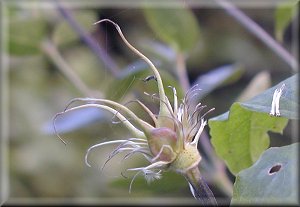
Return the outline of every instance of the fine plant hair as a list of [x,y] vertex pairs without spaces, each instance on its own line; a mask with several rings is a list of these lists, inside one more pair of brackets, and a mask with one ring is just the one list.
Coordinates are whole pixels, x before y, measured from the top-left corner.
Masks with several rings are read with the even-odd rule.
[[[173,129],[174,128],[175,129],[177,125],[178,128],[182,128],[181,129],[184,134],[182,122],[178,121],[177,117],[175,117],[174,113],[171,106],[169,102],[162,101],[159,97],[156,96],[156,94],[153,94],[151,95],[145,92],[144,93],[144,94],[150,96],[153,100],[155,99],[160,101],[165,104],[168,110],[171,115],[171,117],[168,115],[159,115],[158,113],[157,117],[162,117],[172,120],[174,124],[174,125]],[[175,112],[175,109],[174,110]]]

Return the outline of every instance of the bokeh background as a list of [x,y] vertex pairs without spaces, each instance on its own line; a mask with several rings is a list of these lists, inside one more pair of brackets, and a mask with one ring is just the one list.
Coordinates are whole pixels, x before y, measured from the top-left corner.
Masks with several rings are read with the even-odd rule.
[[[78,97],[104,97],[124,103],[137,98],[141,100],[155,112],[159,104],[142,93],[146,92],[151,94],[156,92],[155,81],[144,82],[144,78],[151,74],[146,65],[124,45],[114,28],[109,24],[92,25],[99,20],[107,17],[119,24],[128,40],[146,55],[159,67],[166,85],[176,86],[181,99],[184,90],[175,69],[176,59],[176,50],[161,37],[149,23],[151,18],[145,15],[145,8],[152,7],[166,10],[165,14],[177,15],[182,9],[196,21],[183,25],[178,22],[165,27],[180,30],[180,35],[188,38],[197,26],[198,33],[196,43],[186,51],[186,72],[190,85],[198,83],[205,89],[197,99],[205,104],[216,109],[208,118],[216,116],[226,112],[234,101],[247,99],[290,76],[293,72],[289,65],[280,58],[253,34],[240,24],[217,4],[189,4],[189,1],[176,1],[176,3],[161,3],[152,4],[99,1],[3,1],[2,6],[2,25],[1,32],[4,37],[2,56],[7,62],[5,73],[8,85],[9,134],[8,159],[9,178],[8,183],[8,203],[61,203],[80,202],[94,204],[139,203],[176,203],[195,204],[184,177],[171,172],[165,173],[162,179],[148,185],[143,177],[138,177],[132,187],[132,193],[128,193],[130,182],[133,174],[126,172],[126,168],[142,166],[146,164],[142,157],[136,156],[133,159],[122,161],[122,155],[114,159],[101,171],[101,166],[114,146],[105,147],[93,151],[90,156],[91,168],[85,165],[84,158],[87,149],[92,145],[103,141],[131,137],[122,124],[115,124],[110,114],[94,109],[81,110],[61,116],[56,122],[57,131],[67,143],[66,147],[55,135],[52,119],[55,114],[63,110],[70,99]],[[292,27],[293,18],[290,7],[268,3],[260,4],[242,5],[241,10],[290,52],[293,44]],[[271,146],[279,146],[291,143],[292,123],[284,131],[284,139],[279,134],[271,134]],[[228,201],[230,193],[222,191],[209,177],[211,173],[205,172],[205,177],[216,196]],[[136,104],[127,105],[141,116],[147,118]],[[234,177],[227,171],[230,181],[234,182]]]

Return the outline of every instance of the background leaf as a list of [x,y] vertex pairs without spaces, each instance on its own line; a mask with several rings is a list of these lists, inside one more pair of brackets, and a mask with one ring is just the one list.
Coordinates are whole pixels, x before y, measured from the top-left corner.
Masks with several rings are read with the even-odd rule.
[[[256,161],[263,151],[269,147],[269,137],[267,131],[282,132],[286,125],[288,120],[285,118],[296,118],[297,116],[299,107],[297,101],[296,90],[297,76],[294,75],[250,100],[244,103],[234,103],[228,112],[219,116],[209,120],[210,132],[212,138],[211,140],[217,154],[223,159],[224,159],[228,167],[233,174],[236,174],[240,171],[251,166]],[[272,117],[269,115],[273,94],[276,88],[280,87],[284,82],[286,86],[280,101],[280,111],[283,117]]]
[[[233,197],[231,203],[235,205],[248,204],[254,205],[257,204],[263,205],[264,204],[286,204],[299,204],[298,195],[298,175],[297,171],[299,143],[294,144],[282,147],[273,147],[265,151],[256,163],[251,167],[240,172],[237,176],[234,187]],[[272,167],[274,172],[270,173]],[[279,169],[274,166],[281,166]]]
[[[168,195],[172,196],[176,195],[177,196],[184,196],[185,194],[189,195],[189,190],[188,185],[184,177],[176,173],[172,172],[165,172],[161,179],[155,181],[148,184],[143,176],[141,176],[137,177],[132,186],[132,194],[137,195],[141,192],[143,191],[147,191],[157,196],[164,194],[164,196],[168,196]],[[122,178],[114,180],[110,183],[111,187],[118,188],[123,188],[124,190],[128,190],[130,185],[131,179],[127,179]]]
[[196,19],[193,13],[189,9],[185,8],[168,9],[162,8],[144,8],[144,14],[149,25],[159,38],[171,46],[178,51],[187,51],[194,47],[199,40],[200,34],[200,30]]
[[47,31],[47,25],[44,19],[40,17],[32,17],[30,18],[15,18],[10,21],[9,28],[9,50],[10,54],[15,55],[29,55],[38,54],[40,51],[40,46],[41,42],[45,35]]
[[275,35],[277,40],[282,41],[283,39],[283,35],[286,28],[291,21],[293,16],[295,13],[297,7],[296,5],[298,1],[286,1],[280,4],[279,4],[275,11]]
[[[137,61],[123,69],[119,76],[120,79],[113,81],[109,86],[106,94],[108,98],[114,100],[118,100],[125,96],[131,89],[133,87],[137,88],[142,95],[144,92],[153,93],[157,93],[157,85],[155,79],[148,82],[144,82],[143,79],[153,74],[149,70],[148,65],[144,64],[144,62]],[[167,86],[172,86],[176,88],[178,97],[183,97],[183,92],[179,84],[175,78],[167,71],[163,69],[158,70],[163,78],[164,86],[166,93],[168,97],[173,97],[172,90]],[[156,62],[158,61],[154,61],[155,65],[158,66],[161,64]],[[116,90],[111,90],[112,87],[116,88]],[[142,97],[146,97],[144,94]]]
[[[68,23],[65,21],[60,21],[56,27],[55,28],[53,34],[53,40],[57,45],[61,46],[65,46],[69,44],[74,43],[78,40],[79,40],[79,35],[75,33]],[[95,12],[88,10],[81,10],[77,11],[73,11],[72,15],[78,24],[86,31],[90,31],[93,25],[92,24],[97,21],[97,16]]]
[[244,68],[239,64],[231,64],[229,65],[225,65],[217,68],[197,78],[197,80],[192,84],[198,84],[199,88],[201,88],[201,93],[196,97],[199,99],[203,98],[205,96],[215,89],[219,87],[224,85],[229,84],[237,80],[241,76],[244,71]]

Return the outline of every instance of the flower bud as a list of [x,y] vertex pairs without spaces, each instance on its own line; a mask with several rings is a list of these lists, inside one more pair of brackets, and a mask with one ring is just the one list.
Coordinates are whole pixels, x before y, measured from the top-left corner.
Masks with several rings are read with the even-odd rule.
[[176,155],[174,151],[177,141],[177,136],[175,132],[170,129],[166,127],[162,127],[160,128],[156,128],[150,131],[150,134],[148,138],[148,142],[151,153],[156,157],[157,156],[156,160],[157,159],[163,161],[170,161],[174,159],[175,159]]

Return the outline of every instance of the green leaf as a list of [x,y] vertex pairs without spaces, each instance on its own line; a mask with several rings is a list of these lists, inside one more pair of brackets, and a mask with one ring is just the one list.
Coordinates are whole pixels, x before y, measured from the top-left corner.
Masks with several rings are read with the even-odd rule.
[[278,132],[282,132],[287,123],[287,119],[280,117],[271,117],[269,114],[256,112],[248,110],[242,107],[240,103],[234,103],[230,109],[228,120],[211,119],[209,122],[211,138],[211,141],[218,155],[223,159],[224,159],[230,171],[234,174],[236,174],[242,170],[251,166],[256,161],[263,151],[269,147],[269,137],[267,133],[269,131]]
[[292,205],[299,204],[298,195],[298,188],[299,190],[297,169],[298,163],[298,159],[299,142],[294,144],[282,147],[273,147],[265,151],[256,163],[251,167],[240,172],[237,176],[234,186],[233,198],[232,199],[231,204],[236,205],[249,204],[253,205],[258,204],[262,205],[267,204],[279,204]]
[[[60,21],[56,27],[55,28],[53,35],[53,40],[56,45],[63,46],[73,43],[79,40],[79,36],[71,27],[65,20],[64,21]],[[92,11],[83,10],[79,10],[74,12],[73,11],[72,15],[77,23],[86,31],[90,31],[93,25],[92,24],[97,21],[97,17],[96,13]]]
[[[270,131],[281,133],[289,120],[286,118],[297,118],[298,110],[299,106],[297,102],[297,91],[296,87],[297,81],[297,74],[284,81],[255,97],[249,101],[242,103],[237,102],[232,105],[229,112],[209,120],[210,132],[212,138],[211,141],[218,155],[223,159],[224,159],[230,171],[234,174],[236,174],[242,170],[251,166],[256,161],[263,151],[269,147],[269,137],[267,132]],[[273,117],[269,115],[272,100],[275,89],[280,87],[284,82],[286,86],[280,101],[280,111],[283,117]]]
[[298,101],[298,74],[297,74],[281,82],[275,86],[267,90],[259,95],[248,101],[240,104],[243,106],[243,107],[254,111],[268,113],[270,112],[271,104],[274,92],[276,89],[281,87],[283,83],[285,84],[285,88],[283,89],[283,93],[280,99],[280,113],[282,117],[285,117],[291,119],[298,119],[299,102]]
[[21,18],[23,19],[16,18],[12,18],[12,19],[9,24],[9,50],[10,54],[17,55],[32,55],[36,54],[40,52],[40,44],[42,40],[45,36],[47,31],[47,25],[44,19],[42,18]]
[[185,8],[176,8],[172,9],[158,8],[147,8],[144,10],[144,14],[149,25],[156,34],[160,39],[168,44],[176,50],[182,52],[187,52],[195,46],[199,40],[200,34],[200,29],[198,25],[197,21],[193,13],[189,9]]
[[299,1],[292,0],[294,1],[286,1],[278,5],[278,6],[275,11],[275,35],[277,40],[282,41],[284,31],[290,22],[292,18],[296,13],[297,3]]

